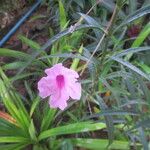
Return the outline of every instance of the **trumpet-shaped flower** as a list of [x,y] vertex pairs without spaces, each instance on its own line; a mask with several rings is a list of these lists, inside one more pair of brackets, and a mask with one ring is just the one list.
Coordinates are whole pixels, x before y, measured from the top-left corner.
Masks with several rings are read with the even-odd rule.
[[79,100],[81,96],[81,85],[78,81],[77,78],[79,78],[79,76],[77,72],[71,69],[69,69],[65,67],[60,63],[59,63],[50,68],[45,70],[45,72],[47,75],[46,77],[42,77],[38,83],[38,88],[40,97],[44,98],[49,97],[49,104],[51,108],[59,108],[62,110],[64,110],[67,106],[67,101],[68,101],[70,97],[75,100]]

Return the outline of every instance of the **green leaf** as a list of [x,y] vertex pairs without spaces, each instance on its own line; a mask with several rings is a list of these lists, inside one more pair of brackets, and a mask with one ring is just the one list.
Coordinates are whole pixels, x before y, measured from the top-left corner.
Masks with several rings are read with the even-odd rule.
[[93,114],[87,117],[87,119],[92,118],[96,118],[102,116],[115,116],[126,115],[130,115],[137,116],[138,114],[139,113],[130,111],[116,110],[108,110],[110,109],[103,111],[99,113]]
[[31,143],[19,143],[15,144],[2,144],[4,145],[0,144],[0,148],[3,150],[21,150],[26,147],[26,146],[30,144]]
[[32,22],[36,20],[46,18],[46,16],[41,14],[33,16],[32,16],[30,20],[28,21],[31,22]]
[[143,30],[142,30],[136,39],[133,43],[131,47],[139,47],[143,42],[150,34],[150,22],[146,25],[145,26]]
[[11,100],[10,96],[7,90],[6,89],[6,88],[3,81],[0,79],[0,95],[2,98],[3,102],[5,106],[12,116],[13,117],[19,122],[21,120],[19,119],[20,117],[18,113],[18,110],[14,104]]
[[67,22],[66,13],[65,14],[65,9],[61,0],[59,0],[59,15],[60,25],[60,29],[63,30]]
[[28,54],[18,51],[8,49],[4,48],[0,48],[0,56],[4,56],[17,58],[23,60],[27,60],[31,59],[31,56]]
[[37,142],[36,132],[35,127],[33,123],[33,121],[32,119],[29,127],[29,132],[31,139],[35,142]]
[[[69,68],[76,70],[80,60],[79,58],[75,58],[72,63],[71,67]],[[79,54],[81,54],[83,50],[83,45],[81,45],[81,47],[79,49]]]
[[150,67],[148,65],[141,63],[136,62],[137,65],[141,67],[144,71],[145,72],[148,74],[150,74]]
[[115,7],[115,3],[111,0],[106,0],[101,2],[103,7],[105,7],[108,11],[113,12],[113,11]]
[[47,130],[51,124],[54,118],[55,112],[56,114],[56,109],[49,108],[48,105],[45,109],[42,122],[41,125],[41,129],[39,130],[43,131]]
[[61,145],[61,150],[74,150],[73,147],[73,146],[70,140],[66,139],[68,140],[64,139]]
[[[105,117],[105,120],[108,132],[109,144],[111,144],[113,142],[114,138],[114,130],[113,117],[108,115],[107,117],[107,115],[103,117]],[[105,111],[109,110],[108,109],[107,105],[105,103],[102,97],[97,94],[96,96],[98,103],[99,101],[99,106],[100,110]]]
[[70,134],[81,133],[85,132],[98,130],[106,128],[106,125],[103,123],[99,123],[83,122],[78,122],[80,123],[76,123],[63,126],[54,128],[49,130],[47,130],[43,132],[39,135],[39,140],[40,140],[53,136],[61,135]]
[[[29,85],[29,82],[26,81],[24,81],[24,85],[25,85],[26,91],[28,93],[30,100],[33,100],[33,103],[34,103],[35,100],[33,100],[34,99],[34,94],[33,91],[32,91],[31,86]],[[32,108],[32,105],[31,108]],[[32,104],[33,105],[33,104]]]
[[24,136],[25,135],[22,129],[14,124],[9,122],[7,121],[9,120],[5,120],[1,118],[0,119],[0,136]]
[[111,57],[112,59],[118,62],[127,67],[133,71],[140,75],[148,80],[150,80],[150,77],[142,71],[135,66],[128,62],[123,60],[124,59],[121,59],[117,57]]
[[[38,43],[27,38],[25,36],[19,35],[18,37],[22,42],[23,43],[24,43],[30,47],[34,50],[36,50],[38,53],[40,51],[41,47]],[[47,54],[44,50],[42,54],[44,55],[48,55]],[[34,62],[35,64],[40,63],[42,64],[42,62]],[[49,61],[47,58],[48,62],[49,62]]]
[[19,142],[25,143],[29,141],[29,139],[23,137],[9,136],[5,137],[7,136],[2,136],[4,137],[0,137],[0,143],[21,143]]
[[140,127],[145,128],[150,128],[150,118],[149,117],[144,119],[143,119],[139,121],[134,125],[136,126],[134,126],[129,130],[135,130],[133,129],[142,128]]
[[90,2],[92,7],[93,6],[95,5],[95,6],[93,9],[95,15],[97,12],[97,8],[98,6],[96,4],[97,1],[95,0],[91,0]]
[[141,17],[150,13],[150,5],[146,5],[148,6],[145,6],[139,9],[132,14],[128,16],[122,24],[124,24],[124,25],[129,23]]
[[[0,78],[0,95],[2,98],[2,100],[4,104],[8,111],[16,121],[16,122],[19,126],[20,127],[25,131],[27,131],[30,121],[29,115],[28,114],[20,98],[21,97],[18,97],[17,93],[16,93],[10,89],[13,87],[9,87],[9,91],[2,80]],[[7,86],[11,84],[9,83],[7,83]],[[1,72],[2,72],[1,68],[0,71]],[[7,77],[6,80],[8,81]],[[27,132],[24,133],[28,134]]]
[[[103,65],[103,68],[101,73],[101,77],[105,78],[105,77],[108,73],[109,72],[111,67],[113,63],[112,61],[108,62],[107,63]],[[103,83],[101,82],[99,82],[98,87],[99,85],[99,90],[102,91],[103,91]]]
[[11,82],[13,82],[17,80],[18,80],[31,76],[38,75],[38,72],[33,72],[35,73],[28,73],[20,74],[11,78],[10,79]]
[[[77,31],[81,29],[92,28],[97,28],[97,26],[84,24],[85,25],[80,25],[75,28],[73,27],[67,29],[57,34],[47,41],[41,48],[39,52],[35,52],[32,56],[32,58],[27,62],[25,66],[20,69],[16,76],[19,74],[21,74],[24,70],[25,69],[33,62],[40,53],[44,51],[49,47],[55,42],[59,40],[63,37],[70,34],[75,31]],[[100,27],[99,29],[101,30]],[[103,31],[104,33],[104,30]]]
[[31,107],[30,112],[30,117],[33,115],[34,111],[39,103],[40,101],[39,97],[38,97],[35,99],[34,100]]
[[80,1],[82,0],[75,0],[73,1],[83,9],[85,5],[85,1],[84,0]]
[[39,44],[29,39],[22,35],[19,35],[18,37],[22,42],[23,43],[24,43],[33,49],[37,50],[37,51],[41,48]]
[[7,70],[18,69],[24,66],[25,64],[25,62],[18,61],[14,61],[16,62],[8,63],[2,66],[3,71],[4,70]]
[[[87,21],[88,24],[96,26],[99,28],[101,28],[103,31],[103,28],[101,24],[99,23],[101,22],[98,22],[93,18],[88,15],[82,13],[78,13]],[[96,29],[94,29],[95,34],[98,39],[101,35],[100,30]]]
[[125,25],[126,25],[139,18],[144,16],[145,15],[150,13],[150,5],[147,5],[141,8],[136,11],[134,11],[134,13],[130,15],[126,18],[124,20],[115,30],[114,32],[115,32],[120,28]]
[[[143,30],[142,30],[136,39],[133,43],[131,47],[134,48],[135,47],[139,47],[142,43],[143,45],[144,40],[150,35],[150,22],[146,25],[145,26]],[[126,57],[125,59],[128,60],[132,57],[133,54],[131,53],[129,53]]]
[[143,149],[145,150],[149,150],[148,145],[147,137],[146,136],[143,128],[140,128],[138,129],[139,133],[140,140],[143,146]]
[[113,56],[114,57],[121,57],[125,55],[127,55],[131,53],[135,53],[145,51],[150,51],[150,47],[148,46],[144,46],[146,47],[135,47],[123,50],[124,51],[120,52]]
[[103,150],[107,149],[114,150],[112,149],[119,150],[128,150],[130,149],[129,144],[129,142],[125,141],[116,141],[118,140],[113,141],[113,142],[108,148],[108,143],[109,141],[105,139],[89,139],[78,138],[74,139],[69,139],[71,140],[73,145],[79,147],[90,149],[97,150]]
[[88,61],[88,58],[80,55],[78,54],[66,53],[62,53],[60,54],[55,54],[47,56],[41,57],[39,59],[54,58],[56,57],[65,58],[76,58],[84,61]]
[[49,150],[45,147],[47,146],[45,145],[36,144],[35,146],[34,144],[32,150]]
[[129,0],[129,6],[128,4],[129,10],[130,15],[132,13],[137,9],[137,3],[138,5],[137,0]]
[[150,95],[149,89],[145,81],[143,80],[145,79],[143,79],[137,74],[136,73],[134,77],[136,77],[134,78],[138,81],[138,85],[139,84],[142,91],[145,97],[145,101],[149,103],[148,107],[150,108],[150,97],[149,99]]

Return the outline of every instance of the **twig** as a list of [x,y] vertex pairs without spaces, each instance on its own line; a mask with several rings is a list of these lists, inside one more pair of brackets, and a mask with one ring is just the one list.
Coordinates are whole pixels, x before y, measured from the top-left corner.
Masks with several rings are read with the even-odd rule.
[[[82,21],[83,21],[84,17],[82,16],[81,16],[77,23],[76,22],[73,26],[72,24],[69,30],[72,34],[78,25],[79,26]],[[104,0],[98,0],[88,11],[86,14],[87,15],[91,12],[96,5],[103,1]]]
[[83,67],[82,71],[81,71],[80,75],[81,77],[84,72],[86,68],[95,54],[99,48],[102,42],[106,35],[106,33],[107,35],[111,26],[117,10],[117,4],[114,10],[110,20],[107,26],[103,35],[99,41],[95,49],[87,62]]

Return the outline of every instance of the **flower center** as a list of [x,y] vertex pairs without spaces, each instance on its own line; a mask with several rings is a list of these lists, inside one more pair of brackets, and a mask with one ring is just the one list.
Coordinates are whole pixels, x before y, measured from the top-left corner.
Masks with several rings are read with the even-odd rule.
[[56,80],[58,88],[62,89],[65,83],[64,80],[64,76],[62,75],[57,75],[56,78]]

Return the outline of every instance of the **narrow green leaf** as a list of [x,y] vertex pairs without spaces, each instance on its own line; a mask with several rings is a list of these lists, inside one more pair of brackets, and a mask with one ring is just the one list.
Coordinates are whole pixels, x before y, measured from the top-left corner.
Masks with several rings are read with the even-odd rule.
[[23,43],[27,45],[33,49],[38,50],[40,49],[40,45],[37,43],[29,39],[22,35],[19,35],[18,37],[22,42]]
[[13,82],[17,80],[18,80],[31,76],[38,75],[38,72],[33,72],[35,73],[26,73],[15,76],[11,78],[10,79],[11,82]]
[[139,9],[132,14],[127,17],[127,19],[125,19],[125,20],[122,24],[124,25],[129,23],[145,15],[150,13],[150,5],[146,5],[148,6],[145,6]]
[[21,142],[25,143],[29,141],[29,139],[22,137],[14,137],[16,136],[12,137],[14,136],[10,137],[11,136],[6,137],[2,136],[4,137],[0,137],[0,143],[17,143]]
[[34,111],[39,103],[40,101],[38,96],[33,102],[30,110],[30,117],[33,115]]
[[137,67],[126,61],[124,61],[124,60],[117,57],[111,57],[112,59],[118,62],[127,67],[133,71],[140,75],[148,80],[150,80],[150,77],[139,69]]
[[36,142],[37,140],[35,127],[33,123],[33,121],[32,119],[29,127],[29,133],[32,140]]
[[40,59],[53,58],[57,57],[64,58],[76,58],[84,61],[88,61],[88,58],[85,57],[78,54],[66,53],[61,54],[63,53],[59,54],[56,54],[42,57],[38,58]]
[[[72,63],[71,67],[69,68],[76,70],[80,60],[79,58],[75,58]],[[83,45],[81,45],[81,47],[79,49],[79,54],[81,54],[83,50]]]
[[148,74],[150,74],[150,67],[148,65],[141,63],[136,62],[136,64],[142,68],[142,70],[143,70]]
[[54,128],[53,129],[47,130],[43,132],[39,135],[39,140],[40,140],[53,136],[61,135],[70,134],[81,133],[91,131],[100,130],[106,128],[106,125],[103,123],[97,123],[83,122],[79,122],[81,123],[76,123],[63,126]]
[[[34,103],[34,101],[33,98],[34,100],[34,95],[30,85],[29,86],[29,82],[25,81],[24,80],[24,84],[27,92],[30,98],[30,100],[33,100]],[[31,107],[32,109],[32,106]]]
[[[145,26],[143,30],[142,30],[136,39],[133,43],[131,47],[134,48],[135,47],[139,47],[150,34],[150,22],[146,25]],[[128,60],[132,57],[133,54],[131,53],[129,53],[126,57],[125,59]]]
[[25,136],[25,135],[22,129],[14,124],[9,122],[7,122],[9,121],[1,118],[0,119],[0,136]]
[[65,9],[61,0],[59,0],[59,15],[60,25],[60,29],[63,30],[67,22],[66,13],[65,14]]
[[61,150],[74,150],[73,146],[70,140],[66,139],[68,140],[65,139],[65,141],[64,139],[61,145]]
[[27,60],[31,59],[31,56],[28,54],[18,51],[8,49],[4,48],[0,48],[0,56],[12,57],[17,58],[23,60]]
[[75,139],[70,139],[75,146],[89,149],[98,150],[103,150],[107,149],[114,150],[112,149],[119,150],[128,150],[130,149],[129,142],[125,141],[118,141],[120,140],[116,141],[118,140],[113,141],[113,142],[108,148],[108,143],[109,141],[105,139],[89,139],[77,138]]
[[[21,74],[24,70],[25,69],[33,62],[40,53],[44,51],[49,47],[55,42],[59,40],[63,37],[70,34],[75,31],[77,31],[81,29],[92,28],[97,28],[97,26],[84,24],[85,25],[80,25],[75,28],[76,27],[71,27],[57,34],[47,41],[41,48],[39,52],[35,52],[32,56],[32,58],[28,61],[24,67],[20,69],[16,76],[18,76],[18,74]],[[100,27],[99,29],[101,30]],[[103,31],[104,33],[104,30]]]
[[46,107],[44,112],[43,119],[41,125],[41,129],[39,130],[43,131],[47,130],[51,124],[54,118],[55,112],[56,114],[56,109],[51,109],[48,107]]
[[16,61],[12,63],[8,63],[2,66],[2,69],[5,70],[9,70],[22,68],[25,64],[25,62],[17,61]]
[[0,144],[0,148],[3,150],[21,150],[26,147],[26,146],[30,144],[31,143],[18,143],[16,144]]
[[87,117],[87,119],[92,118],[96,118],[102,116],[114,116],[127,115],[131,115],[136,116],[139,114],[136,112],[129,111],[117,110],[119,111],[115,110],[106,110],[104,111],[103,111],[99,113],[93,114]]
[[143,146],[143,149],[145,150],[149,150],[148,146],[149,148],[147,138],[145,134],[144,129],[140,127],[138,130],[139,132],[140,140]]
[[[16,122],[19,126],[20,127],[25,131],[27,131],[27,129],[29,125],[29,116],[25,109],[23,104],[21,100],[17,97],[18,96],[9,89],[9,91],[5,86],[4,82],[0,79],[0,95],[2,98],[2,100],[4,104],[8,111],[16,121]],[[26,133],[27,135],[27,132]]]
[[143,42],[150,34],[150,22],[146,25],[145,26],[143,30],[142,30],[136,39],[133,43],[131,47],[139,47]]
[[137,9],[137,3],[138,5],[137,0],[129,0],[129,6],[128,4],[129,10],[130,15],[132,13]]
[[41,14],[37,15],[32,16],[30,20],[28,21],[31,22],[32,22],[36,20],[46,18],[46,16]]
[[133,127],[129,130],[133,130],[141,127],[144,128],[150,128],[150,118],[144,118],[146,119],[142,119],[142,120],[137,122],[134,127]]
[[145,15],[150,13],[150,5],[147,5],[135,11],[134,12],[134,13],[130,15],[126,18],[124,20],[115,30],[114,32],[115,32],[123,26],[128,24],[137,19],[144,16]]
[[[108,73],[113,63],[112,61],[109,62],[103,65],[104,66],[101,73],[101,77],[105,78],[105,77]],[[101,82],[99,82],[98,87],[99,85],[99,90],[102,91],[103,91],[103,83]]]
[[[104,116],[105,118],[107,128],[108,132],[109,144],[111,144],[113,142],[114,138],[114,130],[113,117],[108,115],[109,116]],[[105,111],[109,110],[108,109],[108,108],[104,101],[102,97],[97,94],[96,96],[97,100],[99,103],[100,110]]]
[[[103,28],[101,24],[99,23],[101,22],[98,22],[93,18],[88,15],[82,13],[78,13],[87,21],[88,24],[96,26],[99,28],[101,28],[103,31]],[[94,29],[95,34],[97,38],[101,36],[100,30],[96,29]]]
[[150,51],[150,47],[148,46],[144,46],[146,47],[135,47],[123,50],[124,51],[120,52],[113,56],[114,57],[121,57],[127,55],[131,53],[135,53],[145,51]]

